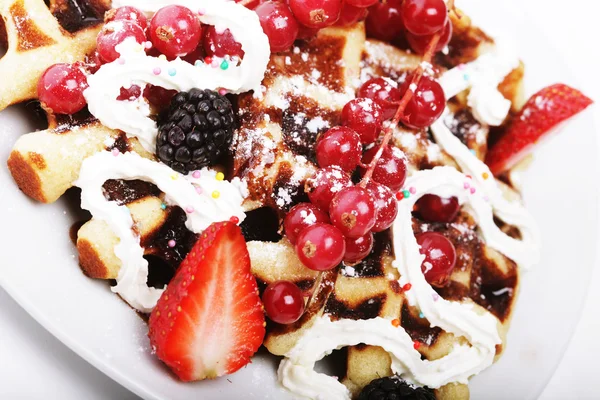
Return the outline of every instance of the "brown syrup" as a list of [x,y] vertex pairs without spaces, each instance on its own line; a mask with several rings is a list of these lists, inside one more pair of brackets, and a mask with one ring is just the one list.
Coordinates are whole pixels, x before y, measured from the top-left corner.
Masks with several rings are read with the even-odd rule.
[[351,305],[349,302],[339,299],[334,295],[329,298],[325,307],[325,313],[331,314],[332,319],[352,319],[356,320],[363,319],[371,319],[379,316],[387,297],[386,293],[385,293],[364,301],[356,305]]
[[53,116],[54,120],[54,133],[67,133],[71,131],[77,127],[81,128],[86,126],[98,120],[92,116],[87,107],[78,112],[74,114],[57,114]]
[[95,26],[103,22],[104,14],[104,9],[97,3],[92,5],[92,2],[77,0],[54,0],[50,10],[58,21],[62,28],[71,33],[74,33],[80,30],[88,27]]
[[374,235],[374,245],[372,253],[359,263],[353,266],[356,277],[379,277],[384,276],[383,263],[383,258],[392,255],[391,233],[389,230],[381,232]]
[[409,335],[414,342],[415,340],[430,346],[435,343],[435,342],[442,331],[440,327],[431,327],[429,322],[426,318],[421,318],[404,302],[401,312],[401,325]]
[[119,180],[109,179],[102,186],[105,197],[110,201],[114,201],[119,205],[125,205],[148,196],[159,196],[161,192],[158,187],[151,183],[139,180]]
[[282,236],[278,233],[279,229],[279,219],[276,212],[272,208],[264,207],[246,213],[246,219],[239,225],[246,241],[278,242]]

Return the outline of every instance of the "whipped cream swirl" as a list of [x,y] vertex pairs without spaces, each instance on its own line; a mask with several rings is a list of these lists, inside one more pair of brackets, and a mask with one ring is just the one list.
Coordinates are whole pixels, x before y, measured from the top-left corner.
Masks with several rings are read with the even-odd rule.
[[199,62],[194,66],[178,58],[172,61],[146,55],[143,45],[137,44],[133,38],[129,38],[116,47],[121,55],[120,59],[104,65],[94,74],[88,77],[88,87],[84,92],[90,112],[107,127],[124,131],[127,135],[137,137],[147,151],[154,152],[157,130],[156,122],[150,118],[150,108],[142,97],[132,101],[116,101],[122,87],[129,88],[133,83],[143,88],[148,84],[172,90],[185,91],[195,88],[218,90],[223,89],[233,93],[241,93],[259,89],[270,58],[270,48],[268,39],[263,31],[256,13],[233,1],[217,0],[114,0],[112,7],[131,6],[139,8],[149,16],[165,6],[175,4],[187,7],[198,14],[202,23],[229,29],[236,41],[240,42],[245,54],[239,65],[230,61],[226,70]]
[[81,207],[90,211],[95,219],[105,221],[119,239],[119,243],[115,247],[115,254],[122,263],[117,279],[117,285],[112,288],[113,292],[117,293],[133,307],[142,312],[149,313],[156,304],[164,289],[158,289],[147,286],[148,262],[143,258],[144,250],[140,243],[140,237],[133,232],[134,223],[127,206],[106,200],[102,187],[105,181],[109,179],[141,180],[153,183],[166,194],[164,201],[168,204],[179,206],[187,212],[186,228],[196,233],[200,233],[212,223],[227,220],[234,216],[243,221],[245,214],[241,205],[243,198],[243,187],[238,178],[231,182],[216,179],[216,172],[207,169],[185,176],[174,171],[166,165],[144,158],[132,152],[122,154],[118,153],[100,152],[84,160],[79,178],[74,184],[82,189],[81,198]]

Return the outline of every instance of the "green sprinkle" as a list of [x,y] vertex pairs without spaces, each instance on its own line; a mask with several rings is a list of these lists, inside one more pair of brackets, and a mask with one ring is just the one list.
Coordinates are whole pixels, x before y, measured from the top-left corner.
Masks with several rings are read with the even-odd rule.
[[176,71],[175,68],[171,68],[168,70],[168,74],[171,76],[175,76],[176,75]]
[[464,78],[465,81],[469,81],[470,80],[470,76],[468,74],[464,74],[463,78]]
[[223,70],[227,70],[229,66],[229,64],[227,60],[223,60],[221,64],[220,63],[220,68]]
[[195,66],[198,67],[201,65],[203,65],[203,62],[200,60],[196,60],[195,62]]
[[403,194],[404,198],[408,199],[410,197],[410,193],[409,190],[403,190]]
[[160,207],[161,207],[162,210],[165,210],[167,207],[165,203],[162,203]]

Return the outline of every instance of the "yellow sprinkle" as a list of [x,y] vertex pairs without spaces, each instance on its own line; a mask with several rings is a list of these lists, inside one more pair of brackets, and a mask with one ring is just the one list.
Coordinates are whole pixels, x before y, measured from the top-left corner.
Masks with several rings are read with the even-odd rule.
[[166,56],[164,54],[160,54],[158,58],[161,60],[166,60]]
[[218,172],[216,175],[216,180],[219,181],[223,181],[224,179],[224,174],[222,172]]
[[220,192],[215,190],[215,191],[212,192],[212,196],[214,199],[218,199],[220,196]]
[[489,174],[486,172],[485,171],[482,175],[483,179],[486,180],[489,178]]
[[172,176],[171,174],[171,178],[172,180],[176,180],[178,179],[178,175],[177,174],[173,174]]

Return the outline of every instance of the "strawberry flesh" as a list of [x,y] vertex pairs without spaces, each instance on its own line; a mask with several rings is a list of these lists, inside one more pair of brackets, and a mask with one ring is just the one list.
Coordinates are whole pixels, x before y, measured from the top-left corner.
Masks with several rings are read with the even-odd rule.
[[487,153],[486,162],[493,174],[497,175],[511,168],[530,152],[532,148],[541,138],[546,136],[562,122],[574,116],[588,107],[594,102],[579,91],[563,84],[556,84],[543,89],[531,97],[521,111],[513,120],[499,140]]
[[190,381],[216,377],[232,373],[249,363],[251,358],[262,344],[265,333],[264,313],[255,278],[251,275],[249,254],[240,228],[231,222],[215,223],[206,229],[181,265],[151,314],[149,321],[149,338],[158,358],[168,365],[181,380]]

